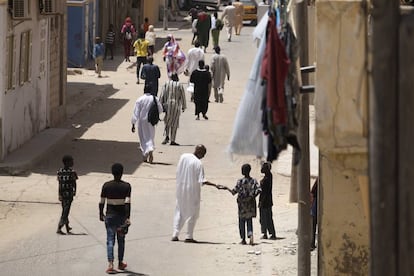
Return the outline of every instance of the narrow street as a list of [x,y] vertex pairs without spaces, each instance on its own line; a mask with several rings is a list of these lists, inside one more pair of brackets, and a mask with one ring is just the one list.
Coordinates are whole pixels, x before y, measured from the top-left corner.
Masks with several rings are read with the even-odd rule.
[[[175,206],[175,170],[180,154],[194,151],[194,146],[201,143],[207,147],[207,155],[203,160],[206,176],[211,182],[233,187],[241,176],[240,167],[246,162],[252,165],[252,176],[259,180],[262,176],[260,172],[260,161],[253,156],[235,156],[231,158],[226,152],[232,131],[234,118],[250,72],[250,68],[256,52],[256,44],[250,37],[254,27],[245,26],[240,36],[234,36],[231,42],[227,42],[225,31],[220,32],[220,47],[230,62],[231,78],[225,85],[224,104],[215,103],[212,94],[208,112],[209,120],[195,121],[194,107],[187,92],[187,110],[182,114],[176,140],[181,146],[162,145],[164,124],[160,122],[156,128],[154,164],[143,163],[139,153],[136,133],[131,133],[131,116],[135,101],[143,92],[143,84],[136,85],[136,67],[131,63],[123,62],[122,49],[118,46],[114,60],[104,60],[103,78],[97,78],[93,70],[80,69],[82,74],[68,74],[68,105],[69,119],[60,127],[72,129],[70,134],[34,168],[29,176],[0,176],[0,275],[105,275],[106,262],[106,234],[104,225],[98,218],[98,205],[102,183],[112,179],[110,168],[113,162],[121,162],[125,169],[123,179],[132,185],[132,198],[131,225],[126,240],[125,261],[129,264],[125,275],[264,275],[297,275],[297,238],[295,233],[297,225],[297,205],[289,202],[290,168],[290,151],[283,153],[278,161],[273,163],[273,191],[274,203],[273,212],[278,241],[260,240],[260,225],[258,217],[253,221],[255,246],[240,245],[236,198],[229,193],[210,187],[203,187],[200,217],[196,225],[194,237],[200,243],[171,242],[173,213]],[[71,154],[74,158],[74,168],[79,174],[77,195],[72,204],[70,219],[75,235],[56,235],[56,228],[61,209],[58,200],[56,171],[62,165],[61,159],[64,154]],[[157,37],[164,38],[169,33],[173,34],[186,54],[192,37],[190,24],[182,24],[185,28],[176,28],[177,22],[167,32],[156,26]],[[159,50],[154,61],[161,69],[160,85],[166,81],[166,69]],[[312,155],[311,159],[312,175],[316,175],[315,152],[311,137]],[[312,275],[316,275],[316,250],[312,254]],[[206,54],[207,65],[213,52],[211,45]],[[186,85],[187,77],[180,75],[180,81]]]

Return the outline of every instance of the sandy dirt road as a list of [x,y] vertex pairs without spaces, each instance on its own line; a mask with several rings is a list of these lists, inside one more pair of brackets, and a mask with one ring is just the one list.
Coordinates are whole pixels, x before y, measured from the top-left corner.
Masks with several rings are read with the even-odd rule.
[[[106,237],[105,228],[98,218],[98,205],[100,190],[103,183],[111,179],[110,167],[113,162],[121,162],[125,165],[124,180],[132,183],[132,225],[127,237],[125,259],[128,263],[128,275],[297,275],[297,260],[296,249],[297,205],[288,203],[289,193],[290,152],[286,152],[273,164],[274,184],[274,218],[278,241],[260,240],[260,225],[258,219],[254,220],[255,246],[239,246],[238,223],[236,199],[227,192],[208,187],[202,187],[201,213],[195,229],[195,238],[201,243],[193,244],[171,241],[173,211],[175,206],[175,170],[179,156],[185,152],[192,152],[196,144],[204,143],[208,151],[203,161],[207,177],[210,181],[232,187],[241,175],[240,166],[248,161],[252,166],[252,177],[261,178],[259,161],[252,156],[239,156],[231,161],[226,152],[232,130],[234,117],[247,80],[256,49],[250,37],[253,27],[245,27],[240,35],[228,43],[223,32],[220,39],[223,54],[228,57],[231,68],[231,79],[226,84],[223,104],[211,103],[208,110],[209,120],[195,121],[193,104],[187,99],[188,108],[182,115],[177,137],[179,147],[161,145],[163,125],[162,121],[157,127],[156,138],[155,164],[143,163],[138,151],[137,136],[130,132],[130,120],[135,99],[143,93],[143,84],[136,85],[135,68],[132,63],[123,63],[120,54],[112,61],[105,61],[103,78],[98,79],[92,70],[81,70],[83,74],[68,75],[69,110],[70,118],[61,126],[72,129],[69,136],[37,165],[29,175],[18,177],[0,176],[0,275],[103,275],[106,268]],[[60,208],[57,199],[56,171],[61,165],[61,156],[66,153],[72,154],[75,159],[75,168],[79,173],[78,194],[73,203],[70,218],[75,235],[60,236],[55,234]],[[192,35],[189,29],[172,29],[168,31],[173,33],[185,52],[191,47],[190,42]],[[161,67],[161,84],[166,80],[166,70],[159,52],[155,56],[155,63]],[[312,253],[312,275],[316,275],[316,255]],[[208,64],[213,52],[210,48],[205,56]],[[158,28],[158,37],[165,37],[167,33]],[[187,77],[181,76],[180,81],[187,83]]]

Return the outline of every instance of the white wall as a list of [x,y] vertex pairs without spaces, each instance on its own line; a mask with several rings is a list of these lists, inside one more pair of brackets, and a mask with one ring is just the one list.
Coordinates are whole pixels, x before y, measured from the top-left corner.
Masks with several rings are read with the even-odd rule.
[[[47,126],[47,96],[49,92],[47,90],[47,74],[43,75],[40,74],[40,61],[41,57],[40,40],[40,23],[49,25],[48,19],[40,18],[36,1],[30,1],[31,7],[31,16],[32,20],[22,21],[13,21],[13,28],[6,30],[6,35],[12,33],[16,38],[15,42],[16,54],[14,61],[16,73],[16,86],[14,90],[10,90],[0,96],[0,113],[3,120],[2,128],[3,152],[1,158],[19,147]],[[31,29],[32,35],[31,66],[31,75],[30,80],[22,85],[19,84],[19,70],[21,33]],[[1,18],[9,18],[6,13],[2,12]],[[49,64],[45,62],[45,72],[47,72]],[[7,64],[0,57],[1,64]],[[3,78],[2,83],[4,88],[4,73],[2,73]],[[48,49],[46,49],[45,56],[48,57]],[[0,7],[4,10],[6,6]],[[3,26],[8,24],[0,24]]]
[[[3,39],[0,39],[0,49],[6,49],[6,42],[7,18],[7,6],[5,3],[1,3],[3,4],[0,4],[0,37]],[[0,57],[0,102],[1,102],[1,98],[4,93],[6,85],[6,58],[5,54],[1,54]],[[1,122],[2,107],[1,103],[0,105],[0,120]],[[1,135],[1,128],[0,130],[0,137]],[[2,52],[5,53],[5,51]],[[0,151],[1,153],[1,148]]]

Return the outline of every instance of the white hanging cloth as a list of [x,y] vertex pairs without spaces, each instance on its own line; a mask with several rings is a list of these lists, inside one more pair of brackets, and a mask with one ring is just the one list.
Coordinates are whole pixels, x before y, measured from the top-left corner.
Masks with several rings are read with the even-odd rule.
[[228,147],[228,151],[231,155],[235,154],[242,155],[252,155],[260,158],[265,157],[266,159],[267,151],[266,139],[262,129],[262,125],[261,121],[262,117],[261,106],[265,87],[261,85],[261,79],[260,74],[262,61],[266,44],[265,38],[268,15],[265,14],[255,29],[253,33],[254,38],[260,38],[260,44],[255,58],[245,90],[237,111],[233,128],[232,136]]

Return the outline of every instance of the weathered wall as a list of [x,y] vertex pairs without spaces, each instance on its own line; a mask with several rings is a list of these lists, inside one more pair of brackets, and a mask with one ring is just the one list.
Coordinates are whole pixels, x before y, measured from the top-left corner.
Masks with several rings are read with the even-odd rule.
[[[412,147],[412,143],[414,136],[414,132],[412,120],[414,117],[414,96],[412,92],[414,85],[414,54],[412,50],[412,45],[414,45],[414,8],[407,8],[403,12],[400,20],[399,41],[399,83],[398,116],[399,120],[398,127],[398,199],[398,231],[397,235],[398,243],[398,272],[402,275],[414,275],[414,264],[413,260],[414,250],[414,172],[412,166],[414,163],[414,147]],[[390,183],[390,185],[395,185],[395,183]]]
[[66,68],[67,60],[67,21],[66,12],[61,15],[56,16],[50,20],[55,22],[55,24],[50,24],[49,33],[50,33],[48,42],[49,46],[49,65],[50,71],[48,72],[49,78],[49,97],[48,108],[50,111],[50,115],[49,126],[55,126],[61,122],[66,118],[66,98],[67,66]]
[[[6,55],[0,55],[0,87],[1,91],[0,96],[0,103],[2,102],[2,99],[7,86],[6,85],[6,66],[7,62],[6,59]],[[0,35],[4,38],[6,37],[7,29],[7,8],[6,3],[8,2],[4,0],[0,0]],[[1,103],[0,105],[0,137],[3,137],[3,131],[2,124],[3,118],[2,113],[3,115],[3,109]],[[0,39],[0,49],[6,49],[6,39]],[[3,155],[3,144],[0,139],[0,159]]]
[[[62,44],[65,40],[65,31],[63,0],[60,0],[58,5],[60,15],[48,16],[40,14],[38,3],[34,1],[27,1],[30,5],[30,18],[25,20],[13,20],[7,11],[7,1],[0,2],[1,20],[5,20],[0,28],[0,34],[4,37],[14,35],[14,55],[13,59],[15,75],[14,88],[6,91],[5,77],[5,70],[1,73],[0,85],[3,89],[0,97],[1,135],[2,144],[1,151],[1,160],[48,126],[52,126],[63,120],[65,112],[63,107],[64,101],[65,87],[66,63],[62,63],[65,59],[66,47]],[[21,50],[22,33],[29,31],[31,35],[29,61],[29,81],[20,82],[19,75],[22,67],[21,62],[23,54]],[[61,94],[59,110],[57,110],[49,103],[53,101],[55,93]],[[0,59],[2,71],[6,69],[6,60]],[[58,44],[48,43],[52,40],[60,40]],[[49,94],[52,88],[54,94]],[[57,19],[53,21],[52,17]]]
[[[2,158],[12,151],[16,149],[38,132],[46,127],[47,115],[46,98],[48,93],[40,87],[45,87],[46,79],[39,79],[40,71],[39,72],[40,56],[40,24],[38,8],[35,2],[30,1],[31,7],[31,20],[19,21],[14,20],[7,25],[6,35],[14,35],[15,39],[15,43],[14,48],[16,49],[14,59],[16,79],[15,80],[15,89],[8,90],[3,96],[1,101],[2,109],[2,129],[3,151]],[[19,76],[21,55],[20,51],[21,47],[21,41],[22,32],[31,31],[31,39],[30,74],[29,82],[20,83]],[[10,21],[10,16],[5,17]]]
[[144,1],[143,8],[143,13],[144,17],[148,17],[150,24],[154,24],[160,21],[159,19],[160,11],[160,7],[164,7],[164,0],[155,0],[151,2]]
[[367,183],[364,181],[367,169],[367,154],[360,153],[348,154],[328,154],[326,152],[321,154],[320,161],[320,169],[322,172],[321,184],[319,189],[320,199],[319,219],[320,227],[318,248],[319,250],[319,267],[320,275],[368,275],[369,253],[369,218],[363,197],[367,195]]
[[317,83],[318,95],[322,95],[316,103],[317,112],[316,117],[317,126],[316,131],[316,141],[321,150],[350,151],[365,151],[367,143],[366,134],[367,95],[366,52],[366,23],[365,12],[361,0],[338,1],[317,1],[317,23],[316,27],[317,37]]
[[[0,0],[0,35],[5,39],[0,39],[0,49],[6,49],[6,44],[7,24],[7,8],[6,1],[4,0]],[[0,55],[0,87],[2,93],[0,93],[0,98],[6,88],[6,57],[3,53],[3,55]],[[1,106],[0,104],[0,115],[1,113]]]
[[366,40],[367,34],[365,9],[362,0],[318,0],[316,4],[316,61],[317,65],[316,78],[315,109],[316,113],[315,136],[315,143],[319,148],[321,154],[320,219],[319,254],[319,275],[367,275],[369,260],[369,223],[367,205],[367,135],[367,72],[366,67],[367,61]]

